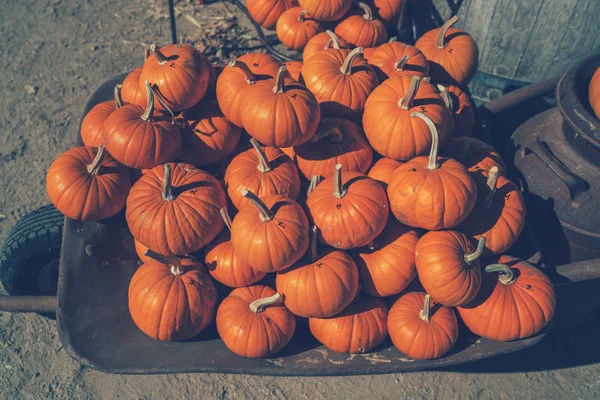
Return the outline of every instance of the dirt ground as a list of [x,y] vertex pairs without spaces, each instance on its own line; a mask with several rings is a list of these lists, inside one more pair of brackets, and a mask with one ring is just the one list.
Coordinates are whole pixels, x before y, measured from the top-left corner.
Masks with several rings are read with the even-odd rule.
[[[566,333],[519,354],[465,366],[459,370],[340,378],[283,378],[212,374],[191,374],[144,376],[115,376],[84,368],[70,358],[62,348],[54,321],[37,315],[11,314],[1,313],[0,318],[0,399],[101,398],[111,399],[242,398],[278,399],[289,398],[386,398],[495,399],[499,398],[596,399],[600,390],[600,330],[595,322]],[[82,110],[91,93],[106,79],[140,65],[143,59],[141,43],[167,44],[170,39],[167,22],[156,10],[161,3],[166,14],[166,0],[102,0],[1,0],[0,5],[0,151],[0,244],[21,215],[49,202],[44,189],[45,172],[54,157],[75,144]],[[180,2],[179,28],[183,37],[200,41],[213,60],[235,56],[238,47],[251,48],[257,44],[243,27],[235,27],[221,4],[208,5],[204,12],[194,15],[191,5]],[[236,41],[221,48],[213,47],[224,36],[234,37]],[[218,17],[209,20],[206,15]]]

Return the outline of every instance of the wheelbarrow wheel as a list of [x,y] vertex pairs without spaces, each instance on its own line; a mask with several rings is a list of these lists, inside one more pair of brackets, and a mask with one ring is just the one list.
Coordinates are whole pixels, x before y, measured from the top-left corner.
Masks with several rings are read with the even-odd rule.
[[6,291],[12,295],[56,295],[58,276],[58,270],[64,222],[64,216],[52,205],[46,205],[27,214],[22,218],[18,222],[9,233],[8,237],[0,253],[0,279]]

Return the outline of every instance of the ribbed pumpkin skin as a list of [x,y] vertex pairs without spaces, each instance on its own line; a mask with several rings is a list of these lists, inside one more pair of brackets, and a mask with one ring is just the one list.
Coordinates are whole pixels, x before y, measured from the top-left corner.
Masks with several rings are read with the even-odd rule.
[[498,166],[500,175],[505,175],[506,171],[506,167],[499,153],[490,145],[478,139],[469,137],[455,137],[450,140],[448,144],[443,150],[443,155],[455,159],[465,166],[474,177],[483,177],[483,173],[488,171],[494,166]]
[[188,164],[172,164],[172,185],[177,197],[173,200],[163,200],[162,191],[164,172],[163,165],[154,168],[142,176],[133,187],[127,200],[126,218],[130,230],[135,239],[158,253],[167,255],[174,254],[183,255],[200,249],[212,241],[222,229],[224,225],[219,212],[226,204],[225,195],[219,182],[209,174]]
[[483,284],[479,294],[470,304],[457,309],[466,326],[474,333],[483,337],[499,341],[507,341],[523,339],[535,334],[544,328],[552,318],[556,304],[556,297],[552,283],[540,270],[525,261],[506,256],[501,256],[497,263],[508,265],[517,275],[517,280],[511,285],[505,285],[498,281],[498,273],[484,273]]
[[411,85],[411,76],[403,76],[388,79],[375,89],[367,101],[362,121],[366,136],[373,149],[383,156],[402,161],[410,160],[418,156],[429,154],[432,142],[431,131],[422,119],[410,117],[413,112],[421,112],[425,109],[426,114],[434,123],[438,130],[440,147],[447,143],[453,132],[453,118],[435,87],[430,83],[421,81],[412,105],[407,111],[398,106],[399,101],[405,96]]
[[225,118],[214,101],[203,101],[196,106],[183,112],[183,118],[184,126],[181,130],[183,145],[179,160],[183,162],[198,166],[208,165],[222,160],[232,153],[239,141],[241,136],[241,129],[233,124]]
[[350,51],[346,50],[329,49],[316,54],[304,62],[302,72],[307,88],[314,94],[321,105],[323,116],[334,116],[350,118],[355,118],[361,115],[368,97],[379,83],[378,79],[373,69],[362,57],[358,56],[352,61],[352,73],[347,75],[339,71]]
[[469,34],[462,30],[454,28],[449,28],[445,35],[447,46],[441,50],[436,47],[437,37],[440,29],[438,28],[429,31],[422,35],[417,41],[415,45],[425,56],[428,60],[430,65],[430,76],[434,82],[454,84],[461,87],[466,87],[472,79],[477,71],[479,59],[479,52],[477,44]]
[[369,5],[375,14],[379,16],[383,20],[387,22],[397,22],[397,18],[399,15],[403,5],[407,0],[368,0],[364,2]]
[[120,212],[124,205],[131,186],[130,171],[119,163],[105,151],[102,158],[99,172],[96,176],[88,172],[87,166],[91,164],[97,153],[97,148],[81,146],[68,150],[55,159],[48,171],[46,178],[46,187],[49,198],[55,207],[63,214],[72,219],[84,221],[95,221],[108,218]]
[[379,182],[382,186],[386,191],[394,171],[404,163],[385,157],[375,162],[369,171],[367,175],[371,178]]
[[[429,65],[427,60],[423,54],[415,47],[399,42],[393,42],[389,43],[385,43],[376,48],[373,53],[369,58],[369,62],[375,69],[379,76],[380,81],[390,78],[400,76],[418,76],[421,78],[428,76],[429,70]],[[401,70],[395,68],[395,64],[405,56],[410,57]]]
[[155,339],[166,341],[177,341],[184,340],[194,337],[213,321],[215,313],[218,297],[216,290],[208,275],[199,266],[188,260],[184,260],[184,274],[177,276],[173,274],[169,266],[151,260],[140,267],[133,276],[129,286],[128,296],[129,308],[132,319],[139,329],[147,335]]
[[147,263],[149,261],[153,261],[153,259],[149,257],[146,256],[145,253],[148,249],[149,248],[145,246],[138,241],[134,239],[134,245],[136,253],[140,259],[143,263]]
[[309,324],[310,330],[314,337],[329,349],[339,353],[361,354],[369,351],[384,341],[387,335],[387,318],[389,309],[383,300],[369,297],[363,297],[349,305],[343,312],[328,318],[309,318]]
[[379,46],[387,41],[388,35],[384,24],[380,20],[374,19],[368,19],[360,15],[350,15],[335,26],[335,32],[338,36],[343,37],[353,46],[366,48]]
[[394,220],[390,220],[382,233],[373,242],[374,246],[369,245],[352,251],[352,255],[358,268],[362,290],[372,296],[379,297],[390,296],[399,293],[407,287],[417,275],[415,260],[415,249],[420,236],[415,230],[405,226]]
[[307,206],[313,219],[319,230],[319,234],[324,243],[332,247],[342,249],[350,249],[365,246],[381,233],[386,225],[389,212],[388,202],[384,191],[378,183],[362,174],[350,171],[343,174],[342,181],[347,193],[344,197],[339,199],[334,196],[334,179],[330,177],[321,182],[308,197]]
[[323,31],[324,29],[320,22],[314,19],[308,14],[304,14],[302,21],[300,21],[300,16],[303,11],[301,7],[293,7],[284,12],[277,21],[276,28],[277,35],[280,41],[286,46],[291,49],[301,51],[312,37]]
[[129,104],[118,109],[107,118],[104,125],[104,133],[106,141],[106,148],[115,159],[128,167],[138,169],[149,169],[161,164],[175,160],[181,151],[181,134],[177,126],[171,123],[170,117],[160,116],[153,117],[154,121],[145,121],[141,118],[144,113],[145,109],[137,105]]
[[[216,87],[216,95],[219,107],[226,118],[238,127],[242,127],[241,112],[241,108],[244,90],[250,86],[245,80],[246,76],[240,68],[236,67],[226,66],[218,77]],[[265,54],[252,53],[243,55],[235,60],[245,64],[256,77],[259,80],[268,79],[275,76],[280,66],[272,56]]]
[[116,110],[116,105],[114,100],[102,102],[93,107],[86,115],[82,121],[80,131],[83,143],[85,146],[96,147],[106,141],[105,140],[103,130],[104,123],[109,116]]
[[137,68],[127,75],[122,84],[121,91],[121,98],[124,103],[128,103],[137,105],[145,107],[146,103],[145,89],[144,86],[140,86],[140,76],[143,68]]
[[357,267],[349,254],[341,250],[328,249],[322,249],[318,259],[313,262],[309,261],[301,261],[288,269],[278,272],[276,280],[277,290],[284,298],[286,307],[295,315],[307,318],[315,317],[320,318],[328,317],[340,312],[350,304],[358,292],[359,278]]
[[295,316],[281,303],[265,307],[263,312],[255,313],[248,307],[253,301],[263,298],[273,296],[276,292],[271,287],[256,285],[236,289],[231,292],[228,297],[223,300],[217,312],[216,323],[219,335],[227,347],[233,352],[243,357],[254,358],[260,358],[267,357],[277,352],[287,345],[294,333],[296,325]]
[[600,67],[594,74],[590,82],[589,89],[589,101],[592,108],[596,116],[596,117],[600,119]]
[[[343,118],[326,117],[321,119],[315,135],[313,139],[301,145],[294,147],[298,167],[304,176],[310,180],[314,174],[324,177],[332,177],[336,164],[342,164],[342,171],[353,171],[364,173],[369,169],[373,159],[373,153],[360,127],[356,124]],[[334,131],[336,135],[326,136],[319,140],[319,136],[330,131]],[[344,136],[340,141],[339,136]]]
[[270,195],[278,194],[286,198],[297,199],[300,188],[300,180],[297,168],[293,161],[277,147],[269,146],[261,146],[272,170],[264,173],[257,169],[259,158],[254,148],[245,151],[234,158],[226,169],[224,181],[227,188],[227,192],[234,206],[239,209],[250,204],[248,200],[242,196],[241,192],[245,189],[257,195],[261,200]]
[[446,89],[451,97],[453,106],[451,111],[453,113],[455,125],[455,136],[472,136],[475,126],[475,114],[471,100],[467,93],[458,87],[453,85],[447,85]]
[[[302,57],[304,61],[308,60],[310,58],[314,55],[320,52],[329,48],[333,48],[333,46],[328,44],[331,38],[327,32],[321,32],[310,39],[304,48]],[[338,36],[338,40],[340,49],[350,49],[351,45],[344,39]]]
[[419,292],[412,292],[401,296],[391,308],[388,317],[388,331],[393,343],[401,352],[414,359],[433,359],[441,357],[451,349],[457,340],[459,328],[456,316],[452,308],[442,306],[437,308],[432,301],[430,321],[425,321],[419,316],[424,304],[425,293]]
[[343,17],[348,11],[352,5],[352,0],[298,0],[300,7],[308,12],[314,18],[320,21],[335,21]]
[[470,265],[465,262],[464,256],[476,252],[476,246],[464,234],[454,231],[427,232],[418,242],[416,246],[416,266],[420,282],[433,300],[446,306],[453,307],[467,304],[476,296],[480,289],[482,276],[479,260],[475,260]]
[[407,225],[431,230],[450,229],[464,221],[475,205],[477,198],[477,189],[475,183],[464,166],[452,159],[444,158],[438,158],[440,168],[433,170],[427,169],[428,157],[418,157],[399,167],[394,173],[387,189],[391,210],[396,218],[401,222]]
[[303,62],[299,61],[289,61],[284,63],[287,72],[289,77],[301,83],[303,83],[303,79],[301,75],[301,71],[303,66]]
[[262,26],[267,29],[271,29],[275,27],[278,19],[284,12],[299,3],[295,0],[246,0],[246,6],[253,19]]
[[227,286],[232,287],[243,287],[251,285],[266,277],[266,273],[254,270],[247,264],[241,261],[236,255],[234,251],[229,232],[224,229],[218,237],[206,247],[205,258],[205,264],[210,274],[214,279]]
[[273,219],[267,222],[261,222],[259,212],[255,206],[251,204],[244,206],[234,218],[232,226],[232,242],[236,253],[239,258],[256,270],[266,272],[273,272],[290,267],[302,257],[308,248],[309,242],[309,229],[308,220],[301,206],[291,199],[276,195],[270,195],[262,200],[271,210],[277,204]]

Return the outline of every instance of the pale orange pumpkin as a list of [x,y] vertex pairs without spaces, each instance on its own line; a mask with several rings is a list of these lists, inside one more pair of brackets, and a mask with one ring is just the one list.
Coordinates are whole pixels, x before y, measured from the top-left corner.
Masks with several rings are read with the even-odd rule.
[[307,12],[300,7],[294,7],[285,11],[277,20],[276,29],[277,36],[282,44],[291,49],[300,51],[304,49],[309,40],[324,30],[320,22],[310,16]]
[[297,0],[301,8],[308,11],[314,18],[320,21],[335,21],[343,17],[352,5],[352,0]]
[[386,191],[393,174],[396,169],[404,163],[385,157],[375,162],[372,166],[367,175],[371,178],[379,182]]
[[255,21],[266,29],[273,29],[276,25],[277,21],[284,12],[298,4],[297,0],[246,0],[246,6],[250,14]]
[[349,43],[354,46],[367,48],[379,46],[388,40],[387,31],[383,22],[377,19],[373,18],[373,14],[371,8],[366,4],[362,2],[358,2],[358,6],[362,9],[363,13],[362,15],[352,13],[336,25],[335,32],[338,36],[342,37]]
[[369,63],[373,66],[378,74],[380,81],[397,76],[417,76],[421,78],[428,76],[429,70],[429,65],[427,60],[423,54],[415,47],[399,42],[389,42],[381,45],[374,50],[372,55],[368,59]]
[[144,86],[140,86],[140,76],[143,68],[137,68],[127,75],[122,84],[121,91],[121,97],[124,103],[136,104],[142,107],[146,105],[146,97],[144,91],[145,90]]

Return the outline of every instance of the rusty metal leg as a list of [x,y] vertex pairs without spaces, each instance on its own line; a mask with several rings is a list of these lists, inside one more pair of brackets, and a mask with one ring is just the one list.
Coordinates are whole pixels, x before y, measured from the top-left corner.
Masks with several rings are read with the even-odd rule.
[[38,313],[55,313],[57,306],[57,300],[56,296],[14,296],[0,295],[0,311],[11,312]]

